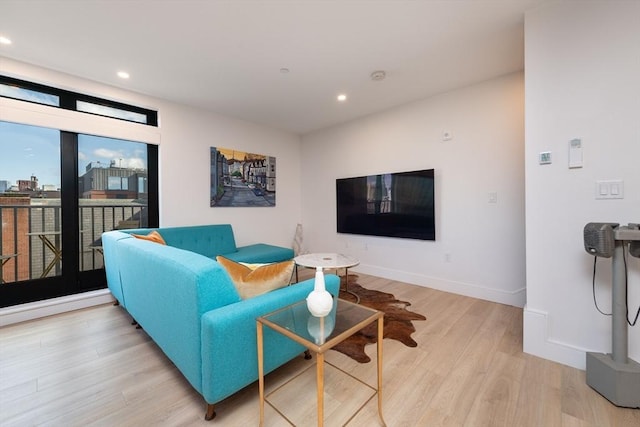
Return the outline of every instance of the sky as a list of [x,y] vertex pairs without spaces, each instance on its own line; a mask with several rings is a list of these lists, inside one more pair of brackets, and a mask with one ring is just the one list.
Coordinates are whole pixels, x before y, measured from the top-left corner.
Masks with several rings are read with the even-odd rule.
[[[16,185],[16,180],[29,180],[32,174],[38,178],[39,186],[50,185],[60,188],[60,141],[59,130],[0,121],[0,180],[9,181],[10,185]],[[141,168],[146,169],[146,145],[142,143],[85,135],[79,135],[78,144],[79,157],[78,172],[79,176],[85,173],[87,164],[91,162],[99,162],[107,167],[114,159],[116,166],[128,168]]]
[[254,159],[262,159],[266,157],[265,155],[252,153],[248,153],[241,151],[225,148],[218,147],[214,147],[221,153],[224,155],[227,160],[235,159],[236,160],[243,160],[247,157]]

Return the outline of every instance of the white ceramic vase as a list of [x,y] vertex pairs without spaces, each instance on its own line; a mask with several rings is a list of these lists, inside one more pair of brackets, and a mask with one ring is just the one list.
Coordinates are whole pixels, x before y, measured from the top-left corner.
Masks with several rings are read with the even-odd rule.
[[322,317],[327,315],[333,307],[333,299],[331,294],[325,290],[325,284],[324,275],[321,267],[317,267],[316,270],[315,277],[314,290],[310,293],[306,299],[308,308],[311,314],[316,317]]

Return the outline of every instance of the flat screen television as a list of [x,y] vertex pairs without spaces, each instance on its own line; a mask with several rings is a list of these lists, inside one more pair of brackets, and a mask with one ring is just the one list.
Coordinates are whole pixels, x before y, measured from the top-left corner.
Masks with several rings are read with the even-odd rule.
[[427,240],[435,240],[435,208],[434,185],[434,169],[423,170],[336,179],[337,217],[337,232],[341,233]]

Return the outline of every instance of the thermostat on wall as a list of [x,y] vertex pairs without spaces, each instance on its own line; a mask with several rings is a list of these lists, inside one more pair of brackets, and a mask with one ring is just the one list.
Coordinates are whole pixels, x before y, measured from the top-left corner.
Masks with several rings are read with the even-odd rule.
[[540,152],[539,155],[539,164],[541,165],[550,164],[552,163],[551,158],[551,152],[549,151],[545,152]]

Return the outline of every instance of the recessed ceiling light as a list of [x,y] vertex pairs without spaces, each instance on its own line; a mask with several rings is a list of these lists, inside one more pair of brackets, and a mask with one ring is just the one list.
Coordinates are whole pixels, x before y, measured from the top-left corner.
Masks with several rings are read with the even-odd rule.
[[130,77],[129,73],[128,73],[124,71],[118,71],[117,74],[117,76],[123,79],[129,79]]
[[286,74],[290,72],[291,71],[287,68],[283,67],[284,68],[280,68],[280,72],[284,74]]
[[337,96],[337,100],[340,102],[345,102],[347,98],[347,95],[345,94],[340,94]]
[[0,36],[0,44],[8,45],[12,44],[12,41],[8,38],[4,36]]

